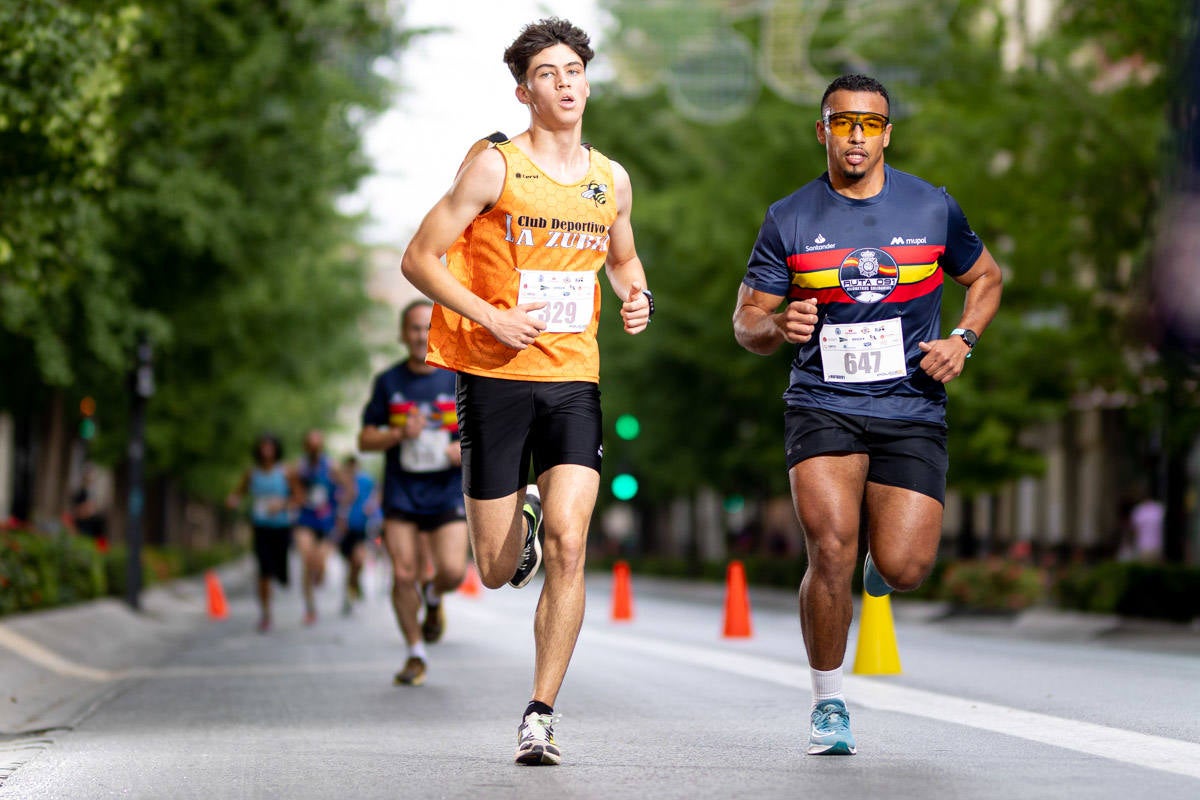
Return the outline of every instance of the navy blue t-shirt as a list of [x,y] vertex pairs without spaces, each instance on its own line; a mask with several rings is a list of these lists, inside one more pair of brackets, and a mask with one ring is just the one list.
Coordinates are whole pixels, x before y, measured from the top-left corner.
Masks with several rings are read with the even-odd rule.
[[445,454],[445,448],[459,437],[455,400],[456,375],[452,372],[437,368],[429,374],[414,373],[405,362],[400,362],[375,377],[370,400],[362,412],[362,426],[404,428],[408,414],[419,408],[426,418],[425,428],[417,439],[407,439],[386,451],[383,493],[384,512],[397,511],[413,514],[437,514],[449,511],[461,511],[464,505],[460,467],[451,464]]
[[984,249],[959,206],[945,189],[885,165],[885,184],[879,195],[863,200],[848,198],[834,191],[827,173],[770,206],[748,262],[744,284],[755,290],[796,300],[816,298],[819,323],[810,342],[797,346],[784,399],[789,406],[819,408],[849,414],[945,424],[946,389],[918,367],[924,356],[917,343],[939,338],[943,275],[960,276],[972,267]]

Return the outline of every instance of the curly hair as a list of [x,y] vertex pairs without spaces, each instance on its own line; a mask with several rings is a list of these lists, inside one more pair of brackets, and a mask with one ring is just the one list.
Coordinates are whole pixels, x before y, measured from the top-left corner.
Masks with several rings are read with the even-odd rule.
[[846,74],[837,78],[829,84],[822,97],[819,111],[823,115],[827,98],[836,91],[844,90],[852,92],[869,92],[881,95],[890,108],[890,99],[887,90],[877,79],[861,74]]
[[560,43],[566,45],[578,55],[585,67],[595,55],[590,45],[590,38],[588,34],[568,21],[557,17],[550,17],[525,25],[520,34],[504,52],[504,61],[518,84],[524,83],[531,59],[539,52]]

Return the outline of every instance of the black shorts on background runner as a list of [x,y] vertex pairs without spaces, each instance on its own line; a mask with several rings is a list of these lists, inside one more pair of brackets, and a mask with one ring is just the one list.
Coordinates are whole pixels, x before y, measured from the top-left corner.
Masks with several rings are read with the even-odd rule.
[[867,481],[911,490],[932,497],[944,505],[948,460],[946,427],[940,424],[844,414],[806,407],[788,407],[785,414],[785,451],[788,470],[810,457],[839,453],[865,453],[870,456]]
[[350,560],[356,547],[361,544],[365,543],[367,538],[365,529],[347,529],[338,543],[339,550],[346,560]]
[[461,508],[431,513],[423,513],[407,512],[396,509],[386,509],[384,516],[386,520],[405,522],[415,524],[419,532],[434,533],[444,525],[460,521],[465,521],[465,511]]
[[259,576],[263,578],[273,578],[286,587],[289,583],[288,566],[288,553],[291,543],[292,531],[290,527],[253,526],[253,548],[257,563]]
[[499,379],[459,373],[457,384],[457,409],[461,435],[463,480],[463,491],[466,496],[481,500],[500,498],[512,494],[529,483],[529,469],[532,462],[535,476],[559,464],[581,465],[599,471],[602,458],[602,419],[599,387],[588,381],[546,382]]

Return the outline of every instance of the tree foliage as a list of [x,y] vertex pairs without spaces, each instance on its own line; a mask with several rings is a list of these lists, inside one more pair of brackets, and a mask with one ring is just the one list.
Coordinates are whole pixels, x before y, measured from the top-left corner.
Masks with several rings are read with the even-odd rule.
[[113,368],[121,359],[114,332],[120,329],[128,299],[101,244],[106,225],[102,202],[113,185],[113,164],[119,145],[114,106],[128,79],[129,56],[139,12],[135,6],[115,3],[65,4],[48,0],[33,0],[0,7],[0,329],[7,334],[0,358],[7,379],[0,389],[0,405],[20,406],[27,402],[30,383],[13,380],[21,376],[41,377],[53,384],[65,384],[73,375],[72,361],[98,360]]
[[[190,488],[214,496],[226,489],[231,469],[243,463],[252,434],[267,427],[293,440],[305,426],[327,423],[338,402],[340,380],[368,367],[357,321],[366,307],[363,252],[355,245],[356,221],[342,215],[335,204],[369,168],[360,148],[361,127],[390,99],[390,88],[372,67],[404,44],[383,0],[165,0],[129,11],[111,5],[109,27],[89,25],[87,10],[110,7],[102,3],[35,3],[44,13],[25,21],[36,58],[47,62],[41,78],[30,77],[31,93],[66,93],[74,84],[45,87],[55,59],[66,63],[87,47],[80,69],[106,78],[86,124],[63,132],[70,144],[57,147],[49,133],[64,127],[51,116],[39,137],[24,136],[24,144],[44,151],[42,161],[21,160],[38,180],[53,184],[65,207],[85,202],[89,222],[65,233],[63,250],[87,251],[88,273],[64,268],[58,276],[48,274],[56,264],[23,237],[19,249],[28,274],[25,317],[55,328],[65,356],[58,361],[30,356],[45,348],[44,330],[17,328],[5,303],[4,327],[27,337],[1,349],[29,386],[65,385],[97,397],[100,458],[121,458],[134,338],[145,334],[154,345],[157,392],[149,405],[147,468],[179,478]],[[45,206],[29,212],[36,225],[64,226],[63,207]],[[64,299],[56,306],[44,288],[59,280]],[[4,186],[20,166],[3,161]],[[78,313],[90,304],[106,308],[107,315]],[[104,358],[92,358],[98,341],[107,341]],[[70,23],[78,34],[45,32]],[[45,107],[62,110],[62,103],[47,95]],[[63,264],[84,263],[63,255]]]
[[[857,4],[830,4],[808,35],[810,66],[829,80],[843,72],[870,72],[882,78],[892,92],[894,129],[888,163],[950,189],[1007,273],[1001,314],[984,336],[964,375],[950,385],[951,483],[971,494],[1040,468],[1039,456],[1020,435],[1036,423],[1065,415],[1073,399],[1088,394],[1137,405],[1146,405],[1147,362],[1142,285],[1160,199],[1173,59],[1178,50],[1184,4],[1178,0],[1146,0],[1124,3],[1065,0],[1044,30],[986,0],[936,0],[924,3],[891,2],[874,9],[870,27],[855,23]],[[781,400],[790,352],[763,359],[742,351],[733,341],[729,316],[750,248],[767,205],[824,171],[824,154],[813,134],[820,94],[799,101],[765,90],[745,117],[718,126],[690,122],[670,106],[665,90],[631,98],[610,87],[608,96],[593,96],[586,137],[629,169],[635,188],[634,224],[659,311],[647,336],[622,337],[610,312],[605,347],[605,395],[608,414],[640,409],[645,433],[635,452],[621,454],[645,465],[647,490],[661,498],[705,484],[765,495],[783,490]],[[616,2],[610,41],[636,41],[639,18],[630,3]],[[947,280],[944,326],[956,323],[962,288]],[[760,17],[728,15],[725,23],[761,39]]]

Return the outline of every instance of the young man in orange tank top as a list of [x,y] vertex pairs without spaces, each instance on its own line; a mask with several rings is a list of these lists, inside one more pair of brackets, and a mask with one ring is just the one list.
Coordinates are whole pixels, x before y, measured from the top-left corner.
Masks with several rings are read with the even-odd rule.
[[[553,735],[554,705],[583,621],[586,535],[598,493],[602,450],[596,338],[600,296],[595,274],[602,265],[619,302],[626,333],[639,334],[648,325],[654,306],[635,247],[630,218],[632,191],[627,171],[582,143],[582,117],[590,89],[584,68],[593,55],[587,34],[563,19],[551,18],[527,25],[504,55],[516,82],[516,97],[530,112],[530,127],[510,141],[485,149],[462,168],[452,187],[429,212],[407,248],[401,268],[408,281],[437,303],[430,335],[430,362],[458,371],[457,395],[469,537],[482,582],[489,588],[526,585],[544,557],[544,580],[535,618],[536,655],[533,694],[518,727],[517,764],[558,765],[562,755]],[[531,461],[536,479],[536,491],[525,491]]]

